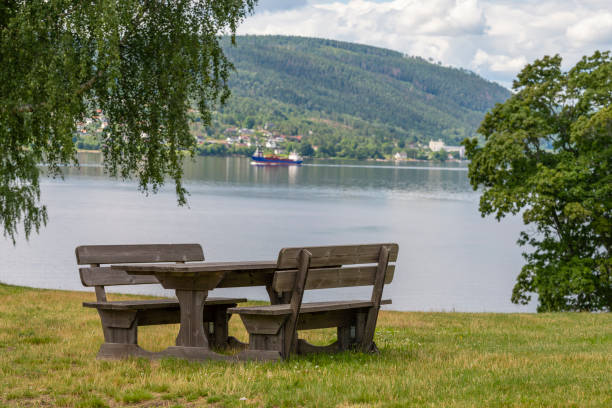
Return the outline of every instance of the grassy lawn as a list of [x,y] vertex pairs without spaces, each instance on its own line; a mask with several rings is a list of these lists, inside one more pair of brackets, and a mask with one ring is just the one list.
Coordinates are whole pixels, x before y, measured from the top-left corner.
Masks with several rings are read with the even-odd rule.
[[[149,407],[249,406],[308,407],[501,406],[612,406],[612,314],[478,314],[381,312],[375,340],[381,352],[377,355],[346,353],[334,355],[298,357],[279,363],[197,363],[170,359],[153,362],[141,359],[101,361],[94,358],[103,339],[99,318],[95,310],[80,307],[83,301],[95,299],[93,293],[42,290],[0,285],[0,406]],[[143,327],[139,334],[141,346],[150,350],[160,350],[172,344],[178,331],[178,325]],[[332,341],[334,330],[322,330],[302,334],[311,342],[322,344]],[[230,333],[243,340],[247,339],[239,318],[230,320]]]

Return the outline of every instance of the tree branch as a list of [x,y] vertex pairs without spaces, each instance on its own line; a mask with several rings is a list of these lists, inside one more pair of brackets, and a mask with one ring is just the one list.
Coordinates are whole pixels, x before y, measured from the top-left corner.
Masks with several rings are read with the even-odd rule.
[[[75,96],[78,96],[86,92],[91,89],[97,80],[104,74],[104,70],[99,70],[94,76],[82,84],[80,86],[75,92]],[[18,107],[13,108],[12,113],[30,113],[39,107],[46,105],[46,102],[44,102],[35,106],[31,104],[25,104]],[[142,19],[144,15],[144,8],[140,8],[140,9],[135,19],[134,24],[138,24]],[[119,47],[121,47],[125,44],[125,35],[119,42]],[[70,14],[68,12],[65,12],[63,16]]]
[[[104,71],[100,70],[91,78],[87,81],[80,85],[80,86],[75,92],[75,97],[80,95],[92,88],[95,83],[104,73]],[[13,108],[13,113],[29,113],[34,112],[37,108],[45,106],[47,103],[46,101],[35,106],[31,104],[25,104],[18,107]]]

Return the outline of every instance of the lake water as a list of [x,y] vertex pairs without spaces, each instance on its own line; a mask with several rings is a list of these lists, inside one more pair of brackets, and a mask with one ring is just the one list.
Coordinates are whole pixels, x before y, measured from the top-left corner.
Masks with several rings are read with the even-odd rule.
[[[42,184],[42,199],[47,204],[50,218],[47,227],[28,241],[20,239],[15,247],[7,240],[0,241],[0,282],[46,288],[85,290],[80,283],[74,252],[75,246],[88,244],[171,243],[201,242],[207,260],[275,260],[280,248],[287,246],[388,242],[398,242],[400,249],[394,282],[385,289],[384,297],[393,298],[392,310],[492,312],[534,312],[536,305],[518,306],[510,302],[512,287],[523,262],[515,241],[522,226],[519,216],[501,221],[481,218],[478,211],[478,194],[471,190],[465,165],[453,163],[439,165],[362,162],[312,162],[299,167],[253,167],[247,158],[197,158],[186,166],[187,186],[190,192],[189,208],[177,207],[172,186],[147,197],[138,192],[135,184],[109,179],[102,172],[99,154],[81,153],[81,169],[67,168],[65,181],[46,179]],[[215,295],[239,295],[254,299],[267,299],[264,288],[215,290]],[[369,288],[334,289],[334,295],[344,298],[369,297]],[[148,285],[131,292],[173,295],[157,286]],[[306,298],[319,299],[328,295],[323,291],[311,291]]]

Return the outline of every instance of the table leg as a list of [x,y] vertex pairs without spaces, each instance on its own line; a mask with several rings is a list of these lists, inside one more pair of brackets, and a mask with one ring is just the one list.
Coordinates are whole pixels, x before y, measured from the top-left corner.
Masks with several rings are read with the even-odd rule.
[[176,346],[189,347],[198,347],[209,348],[208,341],[204,329],[203,320],[204,303],[209,291],[203,290],[185,290],[177,289],[176,293],[180,306],[180,329],[176,341]]

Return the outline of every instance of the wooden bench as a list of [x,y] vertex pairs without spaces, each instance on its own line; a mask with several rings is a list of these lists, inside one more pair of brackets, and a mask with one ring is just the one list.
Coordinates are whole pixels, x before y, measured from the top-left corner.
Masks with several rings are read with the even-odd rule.
[[[102,266],[104,264],[171,262],[181,263],[204,260],[204,255],[200,244],[166,244],[164,245],[104,245],[78,246],[75,251],[78,265],[89,265],[79,269],[82,284],[87,287],[95,287],[97,302],[83,302],[83,307],[96,308],[100,316],[105,340],[99,351],[98,357],[107,358],[134,356],[149,357],[153,354],[140,348],[137,343],[137,326],[167,324],[175,324],[180,322],[180,309],[178,300],[165,299],[108,301],[105,287],[119,285],[160,284],[153,275],[129,275],[124,271]],[[204,308],[204,318],[206,335],[210,345],[217,347],[224,347],[228,345],[228,318],[227,309],[247,300],[240,298],[207,298]]]
[[[240,357],[260,360],[287,358],[291,353],[330,352],[357,349],[366,352],[378,351],[373,340],[380,304],[390,304],[391,300],[382,300],[383,285],[392,282],[395,266],[388,263],[397,261],[398,244],[382,244],[294,248],[284,248],[279,253],[277,267],[270,290],[275,292],[278,304],[251,307],[229,308],[228,313],[239,314],[249,334],[249,347]],[[360,286],[374,286],[369,300],[302,303],[304,290]],[[315,346],[297,338],[297,330],[337,327],[337,341],[329,346]]]

